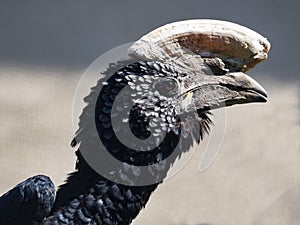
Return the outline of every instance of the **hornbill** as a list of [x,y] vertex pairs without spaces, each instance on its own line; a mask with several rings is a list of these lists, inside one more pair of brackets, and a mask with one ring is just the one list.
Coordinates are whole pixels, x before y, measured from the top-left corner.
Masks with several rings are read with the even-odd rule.
[[[266,58],[270,45],[266,39],[251,30],[228,22],[209,20],[190,20],[166,25],[151,32],[133,44],[129,51],[130,58],[109,64],[102,77],[84,100],[87,104],[80,117],[79,128],[71,144],[78,147],[77,152],[76,169],[59,188],[57,192],[50,178],[42,175],[34,176],[19,184],[0,198],[0,225],[24,224],[56,225],[67,224],[130,224],[147,202],[151,194],[164,179],[175,160],[190,149],[194,144],[198,144],[211,125],[210,110],[231,105],[267,101],[266,91],[254,80],[244,73]],[[106,154],[119,162],[115,165],[112,161],[105,158]],[[100,152],[102,157],[93,156],[95,152]],[[133,140],[140,140],[142,144]]]

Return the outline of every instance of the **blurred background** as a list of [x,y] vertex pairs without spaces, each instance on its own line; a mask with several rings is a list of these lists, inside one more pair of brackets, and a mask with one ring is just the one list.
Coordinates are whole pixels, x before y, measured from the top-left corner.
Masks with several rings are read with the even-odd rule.
[[300,38],[299,21],[299,3],[295,1],[285,1],[271,0],[261,1],[213,0],[209,1],[189,0],[157,1],[112,1],[80,0],[51,1],[39,0],[17,1],[0,0],[0,195],[16,184],[30,176],[37,174],[45,174],[50,176],[57,186],[63,182],[67,173],[73,170],[75,161],[74,150],[68,147],[74,133],[72,121],[72,105],[77,85],[86,68],[99,56],[109,50],[122,44],[134,41],[144,34],[157,27],[170,22],[187,19],[200,18],[220,19],[235,22],[255,30],[268,38],[272,45],[268,59],[249,73],[266,88],[269,94],[269,102],[265,104],[255,104],[231,107],[226,110],[226,130],[220,154],[212,166],[203,173],[198,172],[199,163],[207,140],[199,147],[191,160],[177,175],[163,183],[152,196],[146,207],[132,224],[193,225],[296,225],[300,220],[300,105],[299,42]]

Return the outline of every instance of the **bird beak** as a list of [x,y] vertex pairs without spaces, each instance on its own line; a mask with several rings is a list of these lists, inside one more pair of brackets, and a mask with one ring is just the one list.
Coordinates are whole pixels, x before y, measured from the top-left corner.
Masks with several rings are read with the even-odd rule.
[[242,104],[256,102],[267,102],[267,93],[263,87],[257,82],[253,79],[244,73],[240,72],[236,72],[220,76],[203,76],[193,77],[193,81],[187,81],[184,85],[183,91],[181,93],[182,102],[182,106],[181,110],[187,112],[194,110],[207,110],[219,108],[233,105],[238,104]]

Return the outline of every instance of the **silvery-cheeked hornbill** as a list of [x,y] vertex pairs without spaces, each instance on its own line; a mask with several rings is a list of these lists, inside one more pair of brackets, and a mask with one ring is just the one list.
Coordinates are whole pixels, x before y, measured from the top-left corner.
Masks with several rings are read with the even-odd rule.
[[[232,23],[212,20],[189,20],[166,25],[149,33],[133,44],[129,51],[130,58],[109,64],[103,76],[84,100],[87,104],[80,117],[79,128],[71,145],[78,146],[76,169],[59,188],[57,192],[50,178],[42,175],[34,176],[19,184],[0,198],[0,225],[25,225],[38,224],[42,225],[83,224],[130,224],[147,202],[151,194],[163,180],[174,161],[191,148],[194,143],[199,143],[205,133],[209,133],[210,119],[210,109],[255,102],[267,102],[267,92],[255,81],[244,73],[266,58],[270,45],[266,39],[253,31]],[[89,150],[107,152],[121,164],[115,166],[108,160],[101,158],[99,169],[91,166]],[[126,136],[129,130],[137,140],[142,140],[142,145],[131,143],[130,136]],[[96,144],[100,139],[102,146]],[[118,137],[125,137],[121,142]],[[134,148],[139,145],[139,152]]]

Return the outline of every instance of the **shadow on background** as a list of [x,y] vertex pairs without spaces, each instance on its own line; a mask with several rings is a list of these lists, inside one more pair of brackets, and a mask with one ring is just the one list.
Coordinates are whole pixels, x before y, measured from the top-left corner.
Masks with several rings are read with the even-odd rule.
[[299,25],[299,1],[290,1],[286,2],[277,0],[257,1],[259,0],[247,1],[230,0],[226,1],[217,0],[207,1],[187,0],[161,1],[157,0],[141,1],[123,1],[113,2],[92,0],[84,2],[80,0],[50,1],[42,1],[32,0],[21,2],[2,0],[0,4],[0,28],[1,32],[0,47],[0,60],[1,64],[17,65],[22,64],[45,67],[66,68],[75,68],[84,69],[99,56],[105,52],[119,45],[137,40],[140,36],[157,27],[170,22],[186,19],[197,18],[212,18],[232,21],[244,25],[257,31],[268,38],[272,44],[269,61],[258,67],[257,71],[266,72],[274,77],[284,80],[291,80],[298,79],[299,64],[298,59],[300,34]]

